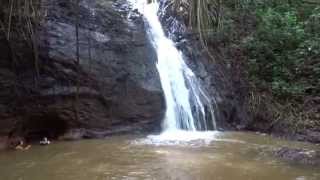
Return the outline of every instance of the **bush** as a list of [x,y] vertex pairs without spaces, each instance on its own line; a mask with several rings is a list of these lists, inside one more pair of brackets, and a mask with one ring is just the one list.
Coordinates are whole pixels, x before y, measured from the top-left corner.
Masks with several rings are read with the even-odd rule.
[[[260,87],[269,88],[275,96],[281,99],[285,99],[304,95],[317,93],[319,90],[319,75],[320,39],[319,28],[320,10],[317,8],[310,12],[307,8],[307,12],[301,11],[301,7],[297,7],[287,3],[282,3],[272,6],[261,6],[255,11],[258,18],[258,25],[254,34],[246,41],[244,45],[249,58],[249,75],[251,80]],[[306,18],[299,15],[303,15],[310,14]]]

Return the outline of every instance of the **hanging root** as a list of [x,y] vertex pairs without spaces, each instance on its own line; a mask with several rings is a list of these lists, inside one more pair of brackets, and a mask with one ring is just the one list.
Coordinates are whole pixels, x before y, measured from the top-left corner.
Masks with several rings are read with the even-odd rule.
[[22,40],[31,50],[32,48],[34,63],[34,68],[37,76],[39,76],[39,63],[38,40],[38,35],[37,28],[39,24],[41,19],[41,15],[40,8],[41,0],[4,0],[1,2],[0,15],[0,26],[1,30],[0,33],[4,34],[9,47],[12,51],[11,54],[12,58],[10,58],[16,62],[13,63],[18,63],[18,60],[16,60],[16,54],[20,53],[15,51],[15,43]]

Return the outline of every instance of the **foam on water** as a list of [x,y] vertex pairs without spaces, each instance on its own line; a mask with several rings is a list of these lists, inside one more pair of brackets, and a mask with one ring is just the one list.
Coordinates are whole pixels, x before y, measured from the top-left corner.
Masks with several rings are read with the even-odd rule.
[[210,141],[214,140],[219,133],[220,132],[214,131],[207,131],[203,132],[199,131],[192,132],[194,131],[187,131],[179,130],[171,131],[169,130],[164,132],[159,135],[152,135],[148,136],[148,138],[153,140],[154,141],[183,141],[187,142],[188,141],[203,140]]
[[[198,147],[207,146],[211,144],[213,142],[219,142],[247,144],[248,142],[240,140],[225,138],[223,132],[215,131],[207,131],[203,132],[199,131],[194,131],[196,132],[190,131],[177,130],[173,131],[166,131],[162,133],[159,135],[150,135],[145,138],[138,139],[133,141],[132,144],[139,145],[145,145],[166,146],[189,146]],[[254,144],[250,143],[252,146],[256,144]]]
[[196,132],[190,131],[176,130],[174,131],[166,131],[162,133],[159,135],[149,135],[148,137],[134,141],[134,144],[144,144],[160,146],[161,145],[170,145],[195,146],[200,146],[209,145],[212,141],[216,141],[219,134],[219,132],[217,131],[210,131],[202,132],[194,131]]

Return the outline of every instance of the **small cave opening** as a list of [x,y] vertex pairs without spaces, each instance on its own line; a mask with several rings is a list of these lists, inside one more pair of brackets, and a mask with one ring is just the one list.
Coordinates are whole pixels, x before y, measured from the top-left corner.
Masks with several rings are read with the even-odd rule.
[[22,129],[24,136],[27,141],[37,141],[41,140],[45,137],[49,138],[50,139],[57,139],[59,136],[64,134],[68,129],[68,124],[65,120],[60,118],[57,114],[51,113],[48,114],[36,115],[34,115],[29,117],[22,125]]

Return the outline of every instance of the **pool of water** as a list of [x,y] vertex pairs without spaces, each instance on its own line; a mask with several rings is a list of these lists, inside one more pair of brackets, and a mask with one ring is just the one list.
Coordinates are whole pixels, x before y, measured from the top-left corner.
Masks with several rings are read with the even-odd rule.
[[[71,142],[55,142],[48,146],[33,146],[29,151],[6,151],[0,152],[0,180],[83,180],[134,179],[193,180],[287,180],[320,180],[320,167],[304,166],[290,163],[279,160],[272,155],[272,150],[285,146],[312,149],[319,149],[318,146],[305,143],[290,142],[277,139],[267,136],[249,133],[213,133],[201,134],[196,138],[190,138],[183,142],[180,138],[169,140],[166,135],[161,137],[157,136],[141,137],[135,136],[117,136],[108,138],[101,140],[86,140]],[[188,135],[180,134],[182,138]]]

